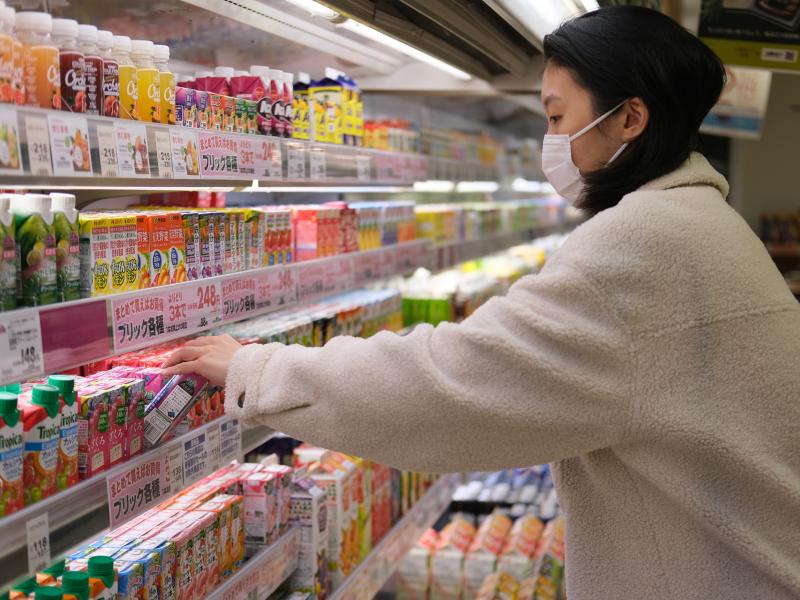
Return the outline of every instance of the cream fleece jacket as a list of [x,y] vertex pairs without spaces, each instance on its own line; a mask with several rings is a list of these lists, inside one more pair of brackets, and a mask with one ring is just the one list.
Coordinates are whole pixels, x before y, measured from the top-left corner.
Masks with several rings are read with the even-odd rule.
[[226,413],[244,420],[259,422],[308,442],[405,468],[436,472],[499,469],[553,461],[558,493],[567,517],[567,589],[570,600],[786,600],[800,595],[800,308],[758,238],[726,202],[727,182],[697,153],[678,170],[648,184],[577,228],[539,274],[521,279],[505,297],[494,298],[462,323],[419,327],[406,337],[384,332],[367,340],[339,337],[320,349],[275,345],[243,347],[235,356],[227,380]]

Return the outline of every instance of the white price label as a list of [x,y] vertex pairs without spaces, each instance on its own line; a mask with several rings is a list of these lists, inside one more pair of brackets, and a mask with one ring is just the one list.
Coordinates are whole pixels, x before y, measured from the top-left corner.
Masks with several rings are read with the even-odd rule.
[[324,149],[315,148],[310,151],[310,180],[323,180],[327,177],[326,170],[326,154]]
[[270,179],[280,179],[283,177],[281,145],[277,143],[272,143],[269,148],[267,172]]
[[155,140],[158,168],[160,178],[168,178],[170,179],[174,177],[170,139],[170,135],[168,130],[157,129],[155,132]]
[[4,173],[13,174],[21,172],[22,168],[20,141],[16,110],[9,108],[0,108],[0,126],[5,133],[3,139],[5,147],[4,151],[0,153],[0,173]]
[[305,147],[297,145],[289,145],[288,154],[287,177],[288,179],[297,180],[302,180],[306,179],[306,151]]
[[221,465],[220,451],[221,447],[221,439],[220,432],[221,426],[213,425],[207,429],[207,445],[209,454],[208,465],[209,472],[213,472],[219,469]]
[[193,132],[174,128],[170,130],[170,142],[172,153],[172,163],[175,177],[181,178],[194,177],[199,177],[199,165],[198,142],[197,135]]
[[242,454],[242,446],[241,425],[238,420],[232,419],[222,423],[220,426],[220,437],[219,441],[220,451],[220,466],[223,466],[234,460],[238,459]]
[[209,468],[210,456],[207,432],[203,431],[183,442],[183,481],[185,488],[198,481],[211,472]]
[[357,156],[356,159],[357,177],[358,181],[363,182],[371,180],[371,158],[368,156]]
[[14,311],[0,314],[0,379],[7,381],[19,381],[31,376],[40,374],[44,371],[43,360],[43,350],[41,328],[39,317],[37,311]]
[[52,113],[48,115],[48,120],[53,167],[54,174],[58,176],[92,176],[91,152],[89,142],[88,123],[86,118],[75,115]]
[[48,512],[44,513],[28,521],[26,525],[27,530],[28,564],[29,573],[35,573],[40,571],[47,567],[51,564],[49,527]]
[[183,454],[183,445],[180,441],[175,443],[166,450],[167,462],[167,466],[165,486],[165,495],[173,495],[184,488],[183,463],[184,459]]
[[105,177],[117,177],[118,173],[117,161],[116,142],[113,125],[108,125],[98,124],[97,128],[101,173]]
[[41,176],[51,176],[53,173],[51,159],[50,145],[48,124],[45,118],[30,115],[25,117],[25,123],[27,139],[27,149],[31,174]]
[[118,122],[114,124],[119,172],[121,177],[146,177],[150,175],[149,152],[147,138],[147,129],[143,124]]

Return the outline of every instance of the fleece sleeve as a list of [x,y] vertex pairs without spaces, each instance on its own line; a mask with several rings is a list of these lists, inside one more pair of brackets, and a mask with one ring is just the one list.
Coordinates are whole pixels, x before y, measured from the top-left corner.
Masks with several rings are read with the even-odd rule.
[[628,333],[608,301],[587,278],[565,266],[519,280],[505,296],[492,299],[460,324],[422,325],[405,337],[385,331],[368,339],[336,337],[321,349],[273,344],[246,346],[234,355],[227,380],[226,413],[250,422],[257,422],[316,445],[372,459],[391,466],[429,472],[487,470],[537,464],[583,454],[624,440],[630,429],[634,358]]

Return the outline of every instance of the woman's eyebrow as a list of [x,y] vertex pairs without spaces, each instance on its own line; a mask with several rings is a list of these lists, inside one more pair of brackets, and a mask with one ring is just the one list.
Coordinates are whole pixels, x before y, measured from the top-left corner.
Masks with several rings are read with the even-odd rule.
[[549,95],[542,97],[543,106],[546,108],[551,101],[554,100],[558,100],[562,99],[558,96],[554,94],[547,94]]

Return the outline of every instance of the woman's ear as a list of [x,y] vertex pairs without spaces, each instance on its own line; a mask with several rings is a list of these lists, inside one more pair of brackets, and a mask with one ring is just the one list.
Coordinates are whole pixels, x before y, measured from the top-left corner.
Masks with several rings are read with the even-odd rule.
[[622,138],[624,142],[631,142],[642,134],[646,128],[649,121],[649,112],[648,108],[641,98],[635,96],[627,101],[624,108],[625,114],[625,120]]

